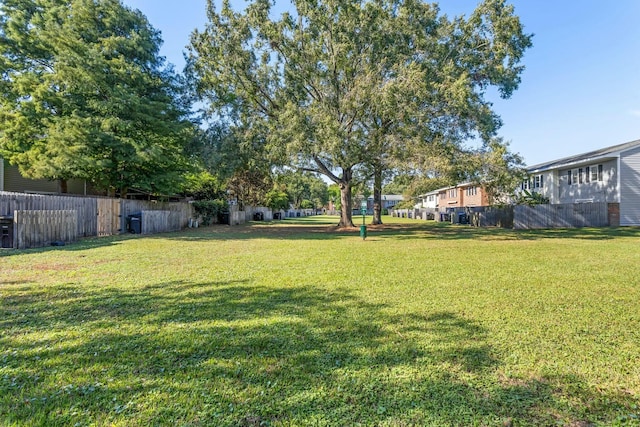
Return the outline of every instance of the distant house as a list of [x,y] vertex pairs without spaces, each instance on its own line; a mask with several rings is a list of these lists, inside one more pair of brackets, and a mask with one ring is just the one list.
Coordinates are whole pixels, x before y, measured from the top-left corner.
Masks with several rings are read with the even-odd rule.
[[488,206],[489,202],[486,192],[480,185],[468,182],[444,188],[438,190],[437,201],[437,206],[440,212],[442,212],[449,208],[473,207]]
[[[404,200],[404,197],[401,195],[381,195],[382,203],[382,208],[383,210],[387,209],[391,209],[397,204]],[[367,198],[367,210],[368,214],[372,214],[374,206],[374,199],[372,195]],[[356,211],[360,212],[360,205],[354,205],[354,212]]]
[[418,196],[418,202],[415,207],[416,209],[424,208],[432,210],[436,209],[438,205],[438,198],[439,190],[435,190]]
[[[0,191],[51,194],[60,193],[59,181],[40,179],[30,179],[26,178],[21,175],[17,166],[10,165],[6,160],[0,157]],[[68,180],[67,194],[86,195],[88,190],[86,182],[79,180]]]
[[[404,199],[403,195],[381,195],[382,203],[382,209],[391,209],[397,204],[403,201]],[[367,202],[369,208],[373,209],[373,200],[374,200],[373,196],[369,196]]]
[[529,179],[522,183],[521,189],[540,193],[549,199],[550,204],[581,203],[598,202],[619,203],[620,217],[620,225],[640,225],[640,139],[629,142],[531,166],[527,168]]

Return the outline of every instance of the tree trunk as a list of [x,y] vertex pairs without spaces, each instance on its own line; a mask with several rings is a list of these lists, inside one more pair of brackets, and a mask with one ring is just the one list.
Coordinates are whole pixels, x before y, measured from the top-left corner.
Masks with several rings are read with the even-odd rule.
[[66,179],[59,179],[59,192],[63,194],[67,194],[68,192],[68,183]]
[[372,225],[382,224],[381,216],[382,212],[382,169],[380,166],[376,166],[374,172],[373,200],[373,216]]
[[328,177],[337,184],[340,190],[341,206],[341,215],[338,227],[355,227],[352,218],[352,198],[351,187],[353,174],[352,167],[342,168],[342,176],[340,177],[336,176],[316,155],[314,159],[318,167],[318,171]]
[[351,183],[344,181],[338,184],[341,191],[341,217],[339,225],[341,227],[354,227],[352,219],[352,204]]

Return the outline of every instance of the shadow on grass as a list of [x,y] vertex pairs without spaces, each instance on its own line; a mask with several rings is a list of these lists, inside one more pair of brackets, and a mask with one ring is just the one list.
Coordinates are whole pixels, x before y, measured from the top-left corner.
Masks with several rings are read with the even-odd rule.
[[408,425],[443,424],[447,425],[552,424],[560,421],[575,425],[589,421],[611,421],[610,412],[630,406],[630,398],[594,392],[577,377],[523,380],[503,379],[497,373],[501,365],[489,343],[487,332],[480,324],[447,311],[423,315],[390,313],[390,306],[368,303],[346,291],[328,291],[314,286],[274,289],[239,280],[226,282],[167,282],[141,288],[134,292],[113,288],[92,290],[65,284],[45,293],[34,287],[4,295],[0,311],[0,370],[0,421],[7,424],[75,425],[84,424],[257,426],[262,425]]
[[56,251],[69,252],[82,251],[109,246],[117,245],[126,240],[138,238],[146,236],[128,234],[119,235],[100,237],[89,237],[81,238],[77,241],[68,243],[63,246],[48,246],[18,250],[10,249],[4,249],[0,250],[0,258],[20,255],[26,253],[44,253]]
[[[423,239],[446,240],[534,240],[557,239],[605,240],[620,238],[640,238],[640,227],[607,228],[544,229],[538,230],[517,230],[497,228],[481,228],[443,223],[417,221],[413,223],[390,223],[379,226],[368,225],[368,240],[374,241],[387,239],[408,240]],[[182,233],[151,236],[150,238],[163,238],[182,241],[195,241],[268,239],[289,240],[329,240],[351,238],[360,238],[358,228],[348,230],[312,223],[306,224],[302,221],[295,225],[285,222],[273,225],[262,223],[256,223],[233,227],[223,226],[205,227],[186,231]]]

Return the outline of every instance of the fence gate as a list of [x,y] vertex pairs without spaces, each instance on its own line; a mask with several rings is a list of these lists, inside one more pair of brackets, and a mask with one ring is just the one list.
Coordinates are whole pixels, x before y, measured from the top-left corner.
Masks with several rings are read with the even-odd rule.
[[120,199],[97,199],[97,232],[98,236],[106,236],[118,234],[120,233],[120,227],[121,223],[120,219],[121,207]]

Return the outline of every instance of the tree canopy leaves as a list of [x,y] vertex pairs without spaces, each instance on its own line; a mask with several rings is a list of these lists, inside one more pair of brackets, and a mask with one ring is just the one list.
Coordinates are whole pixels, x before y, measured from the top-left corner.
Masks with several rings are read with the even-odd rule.
[[203,32],[193,32],[190,62],[200,95],[211,102],[212,107],[245,125],[258,125],[266,129],[266,146],[296,167],[323,173],[341,188],[342,225],[351,225],[351,189],[355,173],[360,169],[384,163],[389,159],[404,159],[434,144],[458,144],[466,138],[480,137],[488,141],[501,124],[485,95],[489,87],[495,87],[503,97],[508,97],[517,88],[523,68],[520,64],[524,51],[531,45],[531,36],[526,35],[512,7],[503,0],[484,0],[468,18],[442,16],[437,6],[417,0],[340,1],[336,0],[295,0],[295,12],[272,18],[269,0],[253,0],[243,12],[234,11],[228,0],[224,1],[218,13],[212,0],[208,0],[209,23]]
[[186,119],[188,108],[180,102],[179,80],[159,55],[160,35],[140,12],[129,9],[118,0],[4,0],[0,6],[0,153],[12,163],[18,165],[22,174],[28,177],[66,180],[72,178],[87,179],[99,188],[124,194],[130,186],[153,192],[170,191],[186,168],[183,147],[193,129]]

